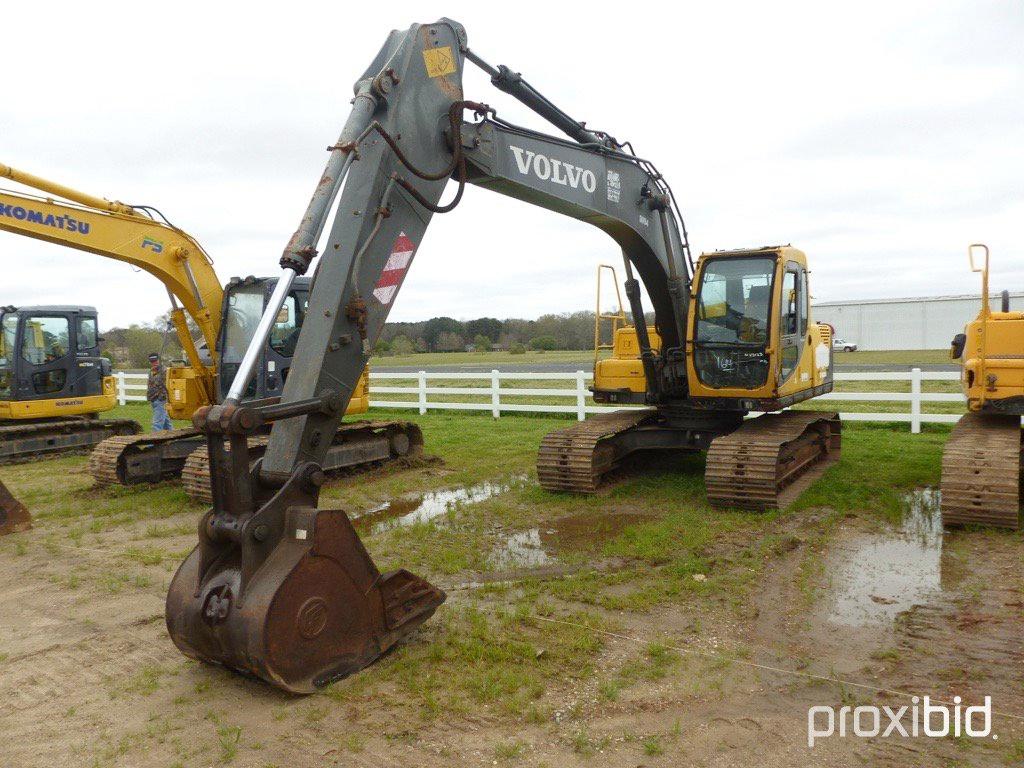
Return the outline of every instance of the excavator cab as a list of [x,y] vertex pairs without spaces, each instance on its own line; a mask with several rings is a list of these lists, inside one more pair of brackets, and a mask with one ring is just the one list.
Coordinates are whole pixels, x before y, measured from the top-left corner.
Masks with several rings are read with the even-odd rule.
[[[688,331],[688,345],[692,351],[687,360],[690,395],[710,401],[733,401],[742,410],[774,411],[831,390],[833,364],[828,327],[811,322],[807,258],[803,251],[787,246],[702,254],[697,265]],[[729,403],[713,402],[727,408]]]
[[[687,385],[689,393],[701,406],[743,411],[774,411],[832,390],[833,364],[829,326],[811,321],[807,256],[797,249],[787,246],[745,250],[721,251],[702,255],[697,264],[688,323]],[[622,317],[614,322],[611,358],[595,360],[594,393],[598,402],[642,404],[648,400],[649,388],[641,361],[642,355],[635,328]],[[661,335],[653,328],[648,333],[653,353],[661,354]],[[596,323],[609,322],[613,316],[603,314],[598,301]],[[602,331],[595,329],[595,350]]]
[[116,385],[111,373],[110,361],[100,356],[96,309],[90,307],[68,306],[38,306],[18,308],[6,306],[0,315],[0,421],[93,415],[110,410],[116,405]]
[[[277,283],[276,278],[232,278],[225,290],[219,345],[221,363],[218,378],[221,399],[225,398]],[[245,399],[280,397],[289,373],[291,362],[306,313],[311,280],[305,276],[294,281],[275,319],[258,363],[244,395]],[[346,411],[347,416],[368,411],[368,375],[364,372],[357,390]]]

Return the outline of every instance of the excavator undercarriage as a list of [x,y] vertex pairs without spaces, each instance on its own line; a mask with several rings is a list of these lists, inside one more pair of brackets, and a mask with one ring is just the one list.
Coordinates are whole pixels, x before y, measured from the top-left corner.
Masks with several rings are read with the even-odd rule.
[[136,421],[128,419],[101,419],[82,417],[68,417],[27,423],[20,423],[16,421],[0,421],[0,463],[13,463],[34,460],[41,457],[56,454],[90,450],[99,443],[114,436],[125,437],[135,435],[141,431],[141,427]]
[[[159,482],[180,477],[189,496],[204,503],[211,503],[209,462],[205,436],[197,429],[179,429],[171,431],[108,438],[98,445],[90,456],[88,471],[99,485],[127,485]],[[366,468],[378,463],[401,458],[414,458],[422,453],[423,438],[421,429],[412,422],[359,420],[345,423],[339,428],[322,467],[328,473],[357,467]],[[249,455],[254,459],[262,455],[267,443],[267,435],[256,435],[249,440]]]
[[674,425],[654,408],[617,411],[595,416],[569,428],[550,433],[543,439],[536,462],[540,485],[548,491],[591,493],[597,491],[606,477],[617,469],[627,457],[642,451],[707,451],[705,478],[708,499],[712,506],[760,510],[785,507],[840,457],[841,425],[837,414],[814,411],[787,411],[743,421],[742,414],[690,412],[687,426]]
[[[322,464],[323,471],[328,474],[355,468],[362,470],[390,461],[401,459],[415,459],[423,454],[423,435],[419,426],[411,422],[389,421],[367,421],[359,420],[341,424]],[[213,503],[209,454],[205,444],[192,452],[186,459],[182,473],[183,486],[192,500],[208,504]],[[268,435],[252,437],[248,442],[249,460],[254,461],[263,455],[268,443]],[[225,448],[230,454],[230,445]]]
[[942,459],[941,508],[943,524],[949,526],[976,524],[1015,529],[1020,528],[1022,479],[1024,471],[1024,444],[1022,440],[1021,417],[1016,415],[970,413],[961,418],[954,428],[946,444]]

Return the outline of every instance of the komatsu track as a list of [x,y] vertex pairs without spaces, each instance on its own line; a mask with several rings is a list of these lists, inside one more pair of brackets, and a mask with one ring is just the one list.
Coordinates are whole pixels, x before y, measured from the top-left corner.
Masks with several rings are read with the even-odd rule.
[[115,419],[105,420],[82,417],[68,417],[29,423],[10,421],[0,422],[0,464],[33,460],[37,458],[87,449],[112,436],[121,435],[133,435],[142,431],[138,422],[127,419]]
[[591,417],[569,428],[552,432],[543,437],[536,463],[539,482],[544,489],[557,492],[594,493],[597,489],[603,476],[617,467],[622,457],[618,455],[612,438],[658,417],[658,410],[651,408],[616,411]]
[[[327,472],[364,466],[402,458],[412,458],[421,454],[423,449],[423,438],[421,428],[412,422],[379,421],[355,421],[341,423],[322,467]],[[200,448],[193,450],[184,463],[182,474],[183,484],[190,498],[208,504],[212,503],[208,449],[205,444]],[[254,460],[263,455],[270,436],[260,435],[249,439],[250,460]]]
[[111,437],[101,442],[91,453],[88,470],[98,485],[128,485],[140,483],[154,483],[178,477],[181,473],[186,459],[197,448],[205,445],[205,439],[199,431],[192,429],[180,429],[143,434]]
[[967,524],[980,524],[1017,530],[1021,528],[1021,496],[1024,459],[1020,416],[970,413],[961,418],[950,435],[943,452],[941,482],[941,513],[944,526],[961,526]]
[[785,411],[780,413],[766,414],[747,421],[734,431],[713,440],[707,454],[705,477],[708,500],[713,506],[757,510],[783,508],[793,501],[841,455],[841,423],[837,413],[812,411]]

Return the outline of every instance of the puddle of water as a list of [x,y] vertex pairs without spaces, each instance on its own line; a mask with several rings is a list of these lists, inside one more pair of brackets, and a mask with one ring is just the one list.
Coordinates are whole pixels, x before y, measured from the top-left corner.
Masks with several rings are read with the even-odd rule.
[[507,491],[525,480],[527,476],[517,476],[503,483],[495,482],[485,482],[475,486],[430,492],[422,495],[402,497],[384,503],[361,514],[353,519],[353,523],[361,530],[373,533],[429,521],[447,513],[458,505],[477,503]]
[[494,567],[501,569],[524,568],[536,568],[546,565],[551,561],[552,557],[544,547],[540,529],[535,528],[510,535],[503,544],[496,548],[492,554],[490,560]]
[[490,561],[495,568],[502,569],[534,568],[550,564],[556,559],[557,552],[563,549],[591,549],[603,542],[616,536],[628,526],[652,520],[654,516],[632,513],[612,513],[596,514],[591,513],[568,516],[554,521],[545,526],[510,534],[491,554]]
[[850,548],[843,548],[827,565],[831,578],[833,595],[828,619],[835,624],[861,627],[892,622],[898,614],[926,601],[940,589],[942,532],[938,490],[929,488],[914,491],[906,497],[907,505],[900,528],[895,533],[866,535],[857,539]]

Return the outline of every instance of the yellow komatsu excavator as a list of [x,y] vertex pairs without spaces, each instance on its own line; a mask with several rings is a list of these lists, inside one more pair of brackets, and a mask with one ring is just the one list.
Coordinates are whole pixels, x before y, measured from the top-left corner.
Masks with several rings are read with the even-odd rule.
[[961,383],[970,411],[959,420],[946,444],[942,460],[941,509],[943,524],[947,526],[978,524],[1014,529],[1021,528],[1022,476],[1024,465],[1021,419],[1024,414],[1024,311],[1010,309],[1008,291],[1002,293],[1000,311],[992,311],[989,294],[989,248],[982,244],[972,244],[968,249],[971,271],[981,274],[981,306],[978,316],[952,341],[951,358],[961,360]]
[[[167,368],[168,412],[174,419],[188,419],[197,408],[217,403],[239,364],[276,282],[275,278],[234,278],[223,287],[207,254],[194,237],[168,223],[155,208],[108,201],[0,164],[0,176],[42,193],[45,197],[0,189],[0,229],[128,263],[153,275],[166,287],[171,303],[170,319],[187,360]],[[204,437],[193,428],[138,435],[136,430],[100,441],[90,458],[90,471],[101,484],[155,482],[184,473],[190,495],[208,499],[209,485]],[[348,424],[336,434],[327,468],[336,469],[385,460],[421,451],[422,437],[418,427],[410,423],[359,421]],[[310,279],[295,282],[274,322],[246,398],[279,398],[288,375],[295,344],[305,315]],[[346,411],[350,416],[368,411],[368,379],[364,370]],[[250,453],[257,457],[266,438],[253,436]],[[190,318],[200,332],[200,345],[193,340],[186,318]],[[107,382],[109,407],[115,404],[112,379]],[[0,452],[4,441],[0,430]]]
[[[113,435],[134,435],[142,429],[137,422],[127,419],[99,419],[99,415],[116,407],[116,386],[109,361],[100,355],[97,312],[93,307],[48,305],[23,307],[0,307],[0,463],[23,461],[42,455],[51,455],[90,448]],[[31,521],[24,507],[16,503],[8,490],[0,486],[0,535],[16,531]]]

